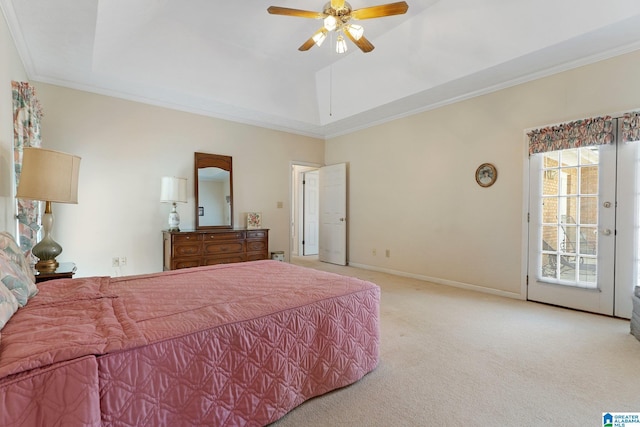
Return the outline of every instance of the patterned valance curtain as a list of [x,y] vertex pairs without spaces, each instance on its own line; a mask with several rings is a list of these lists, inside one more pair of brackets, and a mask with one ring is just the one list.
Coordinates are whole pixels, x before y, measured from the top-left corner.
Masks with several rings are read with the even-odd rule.
[[640,112],[631,112],[623,115],[622,119],[621,134],[622,142],[640,141]]
[[[35,90],[29,83],[12,81],[14,137],[15,192],[17,192],[22,167],[23,149],[27,147],[41,147],[41,135],[40,120],[42,116],[42,110],[39,102],[36,97]],[[36,243],[41,219],[41,202],[37,201],[17,199],[18,235],[18,239],[22,250],[28,259],[32,258],[31,250]]]
[[613,119],[609,116],[579,120],[554,126],[534,130],[528,133],[529,141],[529,155],[551,151],[597,145],[611,144],[614,140]]

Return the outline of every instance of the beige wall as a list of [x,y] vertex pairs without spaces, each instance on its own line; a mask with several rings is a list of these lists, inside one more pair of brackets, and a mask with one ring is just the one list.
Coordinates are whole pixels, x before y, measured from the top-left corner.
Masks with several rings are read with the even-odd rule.
[[11,81],[27,81],[27,76],[10,34],[3,14],[0,12],[0,230],[8,230],[15,235],[15,210],[13,178],[12,172],[13,168],[13,124],[12,101]]
[[[523,204],[526,164],[525,129],[574,119],[640,108],[640,51],[609,60],[444,107],[329,140],[326,144],[325,164],[344,162],[349,163],[349,225],[349,263],[381,270],[394,271],[464,287],[480,287],[493,292],[522,296],[523,222],[527,216]],[[494,163],[498,171],[498,180],[492,187],[482,188],[475,183],[474,173],[477,167],[484,162]],[[390,249],[390,258],[385,257],[385,249]]]
[[[162,271],[162,240],[160,230],[166,229],[170,205],[159,203],[161,177],[173,175],[188,178],[188,204],[178,204],[182,229],[192,229],[195,221],[195,204],[193,182],[194,152],[206,152],[233,156],[234,225],[244,226],[244,212],[262,211],[264,226],[270,229],[269,250],[289,250],[289,194],[291,161],[323,163],[324,141],[316,139],[195,115],[60,87],[35,83],[45,114],[42,124],[43,146],[81,156],[79,205],[54,204],[55,236],[65,250],[58,260],[77,262],[79,276],[132,274]],[[116,270],[111,267],[111,258],[127,257],[127,266]],[[283,208],[277,208],[277,202],[283,202]]]

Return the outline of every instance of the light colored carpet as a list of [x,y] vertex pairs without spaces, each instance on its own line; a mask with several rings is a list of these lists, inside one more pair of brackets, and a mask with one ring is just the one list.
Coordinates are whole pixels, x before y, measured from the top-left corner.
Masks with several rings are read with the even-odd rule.
[[306,402],[272,425],[279,427],[300,426],[539,426],[545,425],[602,426],[602,412],[640,412],[640,342],[629,333],[629,321],[500,297],[349,267],[341,267],[296,257],[293,263],[370,280],[381,287],[381,361],[377,368],[357,383]]

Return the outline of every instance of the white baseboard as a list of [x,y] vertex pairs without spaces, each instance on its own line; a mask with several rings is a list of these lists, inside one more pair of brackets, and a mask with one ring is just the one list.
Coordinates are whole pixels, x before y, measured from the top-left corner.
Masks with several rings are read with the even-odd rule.
[[437,278],[411,273],[362,264],[349,262],[348,266],[369,270],[391,274],[403,277],[406,277],[437,284],[449,286],[500,296],[506,297],[514,299],[525,300],[526,296],[517,293],[499,290],[491,288],[444,279]]

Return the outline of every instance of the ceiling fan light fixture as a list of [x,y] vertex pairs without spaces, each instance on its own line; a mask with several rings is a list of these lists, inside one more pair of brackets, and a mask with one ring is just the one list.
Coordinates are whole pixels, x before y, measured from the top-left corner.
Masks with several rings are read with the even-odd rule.
[[337,25],[337,19],[332,15],[330,15],[325,18],[324,19],[324,28],[329,31],[332,31],[336,29]]
[[315,44],[319,47],[322,45],[325,40],[327,36],[327,30],[323,28],[323,31],[318,32],[314,34],[312,38]]
[[349,24],[347,27],[347,30],[355,40],[359,40],[363,36],[364,30],[362,26],[353,24]]
[[336,45],[336,52],[340,54],[346,52],[348,48],[347,49],[347,44],[343,36],[339,35],[337,38]]
[[307,51],[315,45],[320,46],[324,41],[330,31],[340,33],[337,40],[336,50],[339,54],[347,51],[347,44],[343,36],[349,38],[364,54],[373,51],[375,47],[364,35],[364,28],[359,25],[351,24],[351,20],[360,20],[405,14],[409,7],[405,0],[375,6],[359,8],[354,10],[346,0],[331,0],[326,2],[321,12],[316,12],[285,7],[271,6],[267,8],[268,14],[299,17],[319,20],[323,20],[323,25],[297,49],[301,51]]

